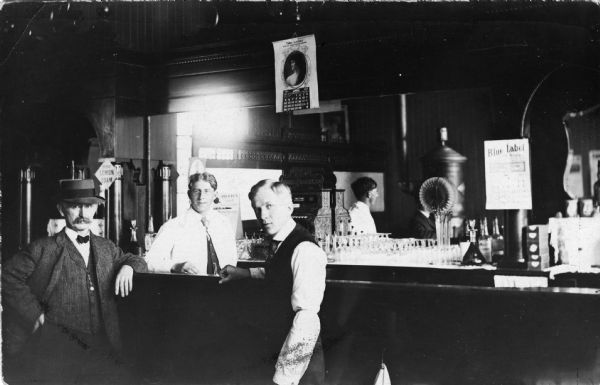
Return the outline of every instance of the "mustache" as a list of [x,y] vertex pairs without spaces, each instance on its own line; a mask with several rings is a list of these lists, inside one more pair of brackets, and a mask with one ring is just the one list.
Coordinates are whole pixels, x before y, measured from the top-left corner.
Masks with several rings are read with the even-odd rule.
[[73,222],[76,224],[84,223],[89,224],[93,223],[92,222],[92,219],[81,217],[77,217]]

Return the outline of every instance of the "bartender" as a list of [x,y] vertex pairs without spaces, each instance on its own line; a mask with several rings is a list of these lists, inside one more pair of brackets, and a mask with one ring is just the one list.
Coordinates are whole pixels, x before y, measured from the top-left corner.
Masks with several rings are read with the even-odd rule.
[[423,206],[419,198],[418,193],[419,189],[417,189],[417,193],[415,194],[415,198],[417,206],[417,210],[410,223],[410,233],[412,237],[419,239],[432,239],[436,238],[436,233],[435,220],[432,212],[427,211]]
[[154,242],[146,257],[148,268],[151,272],[166,272],[201,275],[217,275],[222,267],[237,264],[237,256],[235,238],[232,227],[227,218],[213,209],[216,199],[217,182],[215,177],[208,172],[192,174],[189,179],[188,190],[188,196],[190,200],[190,208],[181,215],[166,222],[160,229]]
[[377,183],[371,177],[360,177],[351,184],[351,188],[357,200],[350,208],[349,213],[351,220],[353,231],[359,234],[362,233],[366,234],[377,233],[376,226],[370,211],[378,196]]

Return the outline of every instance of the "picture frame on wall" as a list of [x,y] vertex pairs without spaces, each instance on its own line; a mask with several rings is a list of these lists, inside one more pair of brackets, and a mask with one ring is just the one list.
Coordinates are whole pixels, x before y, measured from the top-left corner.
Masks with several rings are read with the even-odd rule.
[[320,113],[321,142],[336,143],[346,144],[350,143],[350,138],[348,114],[348,110],[346,105],[340,105],[338,110],[334,110]]
[[296,138],[305,137],[319,138],[321,143],[331,143],[350,144],[350,131],[348,115],[348,106],[343,104],[341,100],[330,100],[328,101],[320,101],[320,107],[306,110],[299,110],[293,111],[294,121],[293,119],[294,133],[290,134],[291,137]]

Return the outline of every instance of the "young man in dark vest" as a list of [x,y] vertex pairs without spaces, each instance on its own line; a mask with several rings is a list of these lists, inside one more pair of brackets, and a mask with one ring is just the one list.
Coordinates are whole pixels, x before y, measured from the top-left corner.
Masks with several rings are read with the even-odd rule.
[[270,328],[266,340],[271,353],[276,359],[273,382],[280,385],[303,384],[324,384],[324,367],[323,354],[320,339],[320,320],[318,315],[325,288],[326,256],[324,252],[316,243],[311,234],[292,219],[293,206],[291,192],[287,185],[273,180],[263,180],[253,186],[249,194],[253,209],[265,232],[273,243],[274,255],[266,261],[264,268],[245,269],[227,265],[221,272],[221,283],[248,277],[264,279],[268,289],[269,305],[264,311],[268,312]]
[[123,253],[113,242],[89,232],[93,217],[102,198],[96,196],[93,180],[61,180],[58,210],[65,219],[67,227],[54,236],[36,240],[15,255],[2,268],[2,301],[5,308],[4,344],[5,370],[6,379],[18,383],[77,383],[84,384],[103,383],[120,384],[131,383],[131,377],[119,359],[120,340],[116,296],[127,296],[133,288],[133,273],[147,270],[143,258]]

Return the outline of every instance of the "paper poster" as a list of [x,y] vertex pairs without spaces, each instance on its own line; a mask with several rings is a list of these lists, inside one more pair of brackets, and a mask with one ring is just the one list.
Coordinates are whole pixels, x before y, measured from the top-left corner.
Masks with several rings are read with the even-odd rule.
[[555,257],[560,264],[573,265],[582,268],[587,268],[600,265],[600,237],[600,218],[549,218],[550,245],[555,249]]
[[564,176],[564,187],[566,192],[574,199],[583,197],[583,183],[582,160],[582,156],[574,154],[569,152],[568,156],[569,158],[567,161],[568,172]]
[[594,193],[593,188],[594,184],[598,179],[598,163],[600,160],[600,150],[590,150],[589,153],[590,178],[590,196],[593,197]]
[[527,139],[514,139],[510,140],[484,141],[484,147],[486,194],[486,210],[519,209],[532,209],[532,203],[530,161],[530,154],[529,143]]
[[214,209],[228,218],[236,236],[236,239],[241,239],[243,236],[240,208],[240,195],[236,192],[219,192],[219,202],[214,205]]
[[281,175],[281,169],[260,169],[238,168],[207,168],[206,171],[214,175],[218,182],[218,190],[219,194],[224,193],[230,194],[235,192],[239,197],[241,220],[256,220],[256,216],[251,206],[248,194],[252,186],[261,180],[266,179],[271,179],[278,180]]
[[316,45],[314,35],[309,35],[273,42],[274,52],[274,56],[276,100],[276,112],[280,112],[314,108],[319,107],[316,54]]

